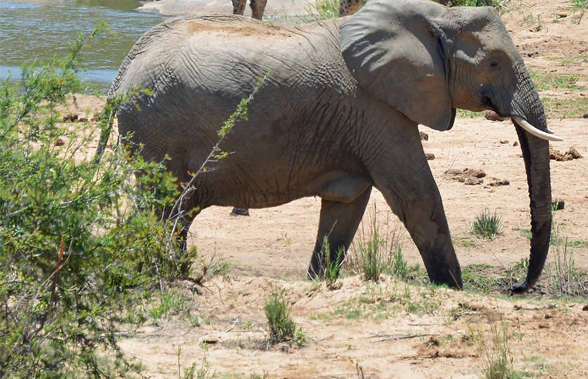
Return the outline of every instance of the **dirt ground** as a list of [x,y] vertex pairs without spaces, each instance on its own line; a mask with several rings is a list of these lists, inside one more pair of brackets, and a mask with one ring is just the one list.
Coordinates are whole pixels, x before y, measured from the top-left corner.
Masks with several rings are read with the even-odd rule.
[[[545,299],[537,293],[523,297],[486,295],[409,285],[387,277],[378,285],[365,283],[357,275],[340,280],[341,287],[332,291],[323,284],[307,281],[304,277],[316,235],[320,204],[319,198],[305,198],[276,208],[251,210],[251,217],[232,217],[229,208],[206,208],[191,228],[191,241],[203,256],[220,258],[231,265],[230,274],[212,279],[192,300],[191,307],[200,327],[179,316],[148,325],[121,342],[124,352],[143,361],[146,376],[156,378],[178,377],[178,372],[194,364],[220,377],[249,377],[252,373],[278,378],[480,378],[486,359],[482,341],[490,347],[493,334],[505,332],[519,377],[574,378],[588,377],[588,307],[585,302]],[[462,265],[489,264],[501,270],[529,256],[529,240],[524,230],[530,228],[528,189],[520,147],[514,146],[517,136],[510,121],[490,121],[478,116],[474,118],[460,117],[451,131],[441,133],[422,127],[429,140],[423,142],[426,152],[436,156],[430,163],[442,195],[456,251]],[[547,84],[539,91],[547,110],[550,129],[565,139],[551,146],[565,154],[572,146],[585,158],[561,161],[551,160],[553,198],[565,200],[565,208],[556,212],[555,219],[559,237],[569,239],[578,269],[588,270],[588,119],[581,117],[588,112],[588,16],[572,9],[569,0],[507,2],[508,11],[502,16],[528,67]],[[304,330],[308,344],[302,348],[286,345],[268,348],[264,304],[273,288],[285,288],[295,322]],[[403,255],[410,264],[421,263],[418,250],[376,190],[363,223],[369,223],[375,216],[382,230],[400,230]],[[479,239],[470,233],[472,220],[486,209],[501,216],[504,233],[492,241]],[[483,183],[470,185],[456,179],[454,173],[466,169],[484,170]],[[568,78],[563,84],[548,78]],[[93,104],[79,104],[79,111]]]

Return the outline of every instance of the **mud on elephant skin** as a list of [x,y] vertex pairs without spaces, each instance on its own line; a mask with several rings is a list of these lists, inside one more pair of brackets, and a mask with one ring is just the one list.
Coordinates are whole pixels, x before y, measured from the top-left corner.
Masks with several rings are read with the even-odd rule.
[[521,293],[532,287],[540,275],[547,256],[551,226],[551,200],[549,154],[548,132],[542,104],[521,58],[496,12],[490,8],[448,8],[426,0],[371,0],[355,16],[289,28],[282,28],[237,16],[191,17],[166,21],[142,36],[125,60],[111,90],[111,95],[124,93],[135,87],[150,88],[153,95],[140,94],[119,110],[120,135],[131,133],[133,142],[144,145],[142,153],[146,158],[161,161],[166,154],[172,158],[166,164],[180,182],[187,182],[208,155],[217,138],[217,131],[243,97],[247,97],[265,69],[273,73],[249,106],[249,119],[238,124],[223,142],[223,150],[233,153],[213,164],[208,171],[196,178],[196,191],[183,205],[185,213],[183,239],[194,216],[190,209],[203,209],[212,205],[258,208],[280,205],[305,196],[320,196],[322,203],[317,237],[308,275],[324,275],[323,241],[326,236],[333,261],[340,248],[347,251],[364,213],[373,186],[380,190],[394,213],[402,220],[419,250],[432,282],[462,288],[461,274],[440,195],[423,150],[417,125],[422,124],[437,130],[452,129],[456,107],[476,111],[487,109],[514,120],[527,169],[532,227],[529,275],[513,289]]

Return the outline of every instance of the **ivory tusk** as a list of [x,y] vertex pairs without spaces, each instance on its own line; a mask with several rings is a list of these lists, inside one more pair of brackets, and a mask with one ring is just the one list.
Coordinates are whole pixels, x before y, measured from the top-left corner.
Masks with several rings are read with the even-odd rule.
[[517,116],[512,116],[512,120],[530,134],[542,139],[552,141],[563,141],[563,138],[555,135],[544,132],[538,129],[525,120]]

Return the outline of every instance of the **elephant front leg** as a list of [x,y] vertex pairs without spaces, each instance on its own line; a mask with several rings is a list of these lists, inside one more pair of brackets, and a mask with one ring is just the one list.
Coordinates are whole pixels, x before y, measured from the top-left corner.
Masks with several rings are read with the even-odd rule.
[[421,255],[431,282],[437,284],[443,284],[453,287],[462,288],[461,270],[451,239],[450,233],[439,192],[438,191],[407,203],[402,212],[402,219]]
[[453,287],[462,288],[461,270],[452,243],[449,229],[439,191],[425,157],[424,153],[412,155],[409,160],[400,162],[396,165],[398,169],[393,173],[389,173],[386,179],[376,180],[376,186],[382,193],[394,212],[404,224],[416,245],[424,262],[430,281],[436,284],[443,284]]
[[[308,273],[308,277],[312,279],[323,277],[327,271],[326,249],[329,253],[329,262],[340,264],[343,260],[356,232],[365,211],[371,192],[371,187],[369,187],[351,202],[347,203],[322,199],[318,233],[316,242]],[[324,248],[328,245],[328,249]]]

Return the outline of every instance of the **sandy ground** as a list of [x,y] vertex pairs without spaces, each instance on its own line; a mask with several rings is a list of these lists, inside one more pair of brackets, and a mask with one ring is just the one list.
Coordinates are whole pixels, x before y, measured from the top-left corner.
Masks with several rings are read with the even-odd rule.
[[[358,276],[342,279],[340,289],[328,290],[324,284],[308,282],[304,277],[316,235],[320,203],[319,198],[305,198],[277,208],[251,210],[251,217],[231,217],[229,208],[205,209],[192,226],[190,243],[197,246],[202,255],[224,259],[233,267],[229,275],[211,280],[192,301],[192,311],[201,322],[198,328],[180,317],[143,327],[137,334],[122,341],[123,351],[145,362],[146,376],[157,378],[178,377],[178,372],[194,363],[200,368],[204,361],[218,377],[248,377],[252,373],[267,373],[270,378],[473,378],[480,376],[485,362],[484,350],[474,337],[488,344],[492,339],[492,327],[504,330],[508,336],[515,369],[524,371],[531,377],[588,377],[588,362],[585,358],[588,345],[588,306],[570,301],[542,299],[536,295],[517,298],[483,295],[413,286],[385,278],[379,285],[364,284]],[[451,131],[442,133],[423,128],[430,138],[423,142],[426,152],[436,155],[430,164],[441,191],[456,251],[463,266],[482,262],[503,269],[529,255],[529,241],[523,229],[530,227],[528,190],[520,148],[512,145],[517,141],[515,130],[509,121],[495,122],[479,118],[460,118]],[[576,75],[576,88],[549,88],[540,92],[546,105],[550,128],[566,140],[551,146],[563,152],[574,146],[585,158],[568,161],[551,161],[553,197],[565,200],[565,208],[554,215],[560,237],[573,241],[576,267],[588,270],[588,120],[582,118],[582,109],[569,118],[565,102],[588,104],[588,15],[580,19],[580,12],[572,10],[568,1],[532,1],[510,2],[503,18],[530,69],[538,72]],[[267,336],[263,305],[273,287],[285,287],[295,320],[305,332],[308,342],[307,347],[281,346],[268,348],[264,341]],[[398,231],[404,254],[410,264],[422,263],[414,244],[390,211],[379,192],[375,191],[363,222],[369,223],[374,216],[382,229]],[[497,213],[502,219],[504,233],[493,241],[480,240],[470,233],[470,223],[485,209]],[[482,169],[486,175],[482,184],[467,185],[454,179],[447,170]],[[509,185],[491,186],[494,181],[507,179]],[[561,107],[549,99],[564,99]],[[80,104],[77,113],[91,104]]]

